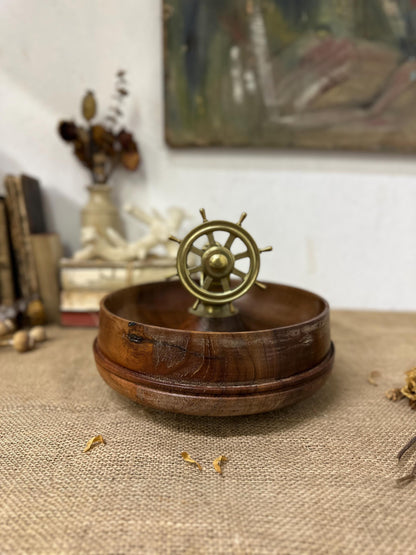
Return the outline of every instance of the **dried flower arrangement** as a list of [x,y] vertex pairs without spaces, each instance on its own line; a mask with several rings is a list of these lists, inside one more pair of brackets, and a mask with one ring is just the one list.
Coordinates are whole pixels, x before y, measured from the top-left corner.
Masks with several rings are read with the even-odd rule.
[[389,400],[396,401],[406,398],[408,399],[410,408],[416,411],[416,367],[406,372],[406,376],[405,385],[401,388],[393,389],[386,392],[386,396]]
[[97,102],[93,91],[87,91],[82,101],[82,114],[87,123],[86,127],[77,124],[73,121],[61,121],[58,128],[59,134],[63,140],[74,145],[74,153],[81,163],[91,171],[93,182],[97,184],[105,184],[116,167],[121,164],[124,168],[130,171],[134,171],[140,166],[140,153],[132,133],[120,126],[120,119],[123,115],[122,106],[124,100],[128,95],[125,71],[121,70],[116,73],[115,93],[113,97],[114,103],[105,119],[104,124],[92,123],[97,111]]

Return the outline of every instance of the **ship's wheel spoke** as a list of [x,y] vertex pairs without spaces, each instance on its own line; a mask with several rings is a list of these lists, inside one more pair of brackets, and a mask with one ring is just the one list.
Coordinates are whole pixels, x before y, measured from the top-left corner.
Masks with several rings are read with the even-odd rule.
[[213,232],[211,231],[207,232],[206,231],[207,238],[208,236],[209,245],[212,246],[216,244]]
[[193,245],[192,245],[190,249],[191,252],[197,255],[202,257],[202,256],[204,252],[203,250]]
[[204,281],[202,285],[203,288],[207,290],[208,290],[211,285],[213,281],[213,278],[210,276],[206,276]]
[[189,274],[191,274],[202,271],[202,265],[197,265],[199,266],[192,267],[188,269]]
[[237,268],[233,268],[232,273],[233,274],[239,277],[243,280],[245,279],[246,275],[247,274]]
[[228,291],[232,288],[231,287],[229,276],[228,276],[221,279],[221,284],[223,291]]
[[237,253],[238,254],[234,255],[234,258],[236,261],[241,259],[249,257],[249,252],[247,251],[243,251],[245,252]]
[[234,233],[229,233],[229,236],[227,240],[224,245],[225,248],[230,249],[235,239],[236,239],[236,235],[232,234]]

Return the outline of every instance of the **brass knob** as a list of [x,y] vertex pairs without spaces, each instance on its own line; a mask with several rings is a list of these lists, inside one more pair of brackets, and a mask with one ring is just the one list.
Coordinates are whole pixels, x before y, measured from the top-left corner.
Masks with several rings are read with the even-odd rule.
[[214,254],[210,257],[209,262],[210,267],[214,270],[222,270],[226,267],[228,262],[227,257],[223,254],[217,253],[219,254]]

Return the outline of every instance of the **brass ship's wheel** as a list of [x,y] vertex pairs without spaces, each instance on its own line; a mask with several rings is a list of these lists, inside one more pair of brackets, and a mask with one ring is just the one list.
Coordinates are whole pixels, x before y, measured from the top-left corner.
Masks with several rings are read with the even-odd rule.
[[[231,303],[244,294],[255,284],[260,287],[265,288],[257,279],[260,267],[260,252],[268,251],[273,248],[259,249],[251,236],[241,225],[247,214],[243,212],[237,224],[221,220],[207,221],[205,210],[200,209],[203,223],[196,227],[181,240],[174,237],[169,238],[179,243],[179,247],[177,255],[177,274],[183,285],[197,300],[190,311],[198,315],[210,317],[222,317],[236,314],[236,309]],[[233,253],[232,248],[237,241],[241,250]],[[239,260],[244,264],[244,268],[239,268]],[[222,235],[222,240],[215,235]]]

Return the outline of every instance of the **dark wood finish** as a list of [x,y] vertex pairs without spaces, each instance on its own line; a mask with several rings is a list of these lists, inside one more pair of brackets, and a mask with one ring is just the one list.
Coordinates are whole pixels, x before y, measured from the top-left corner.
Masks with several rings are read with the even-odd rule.
[[[190,414],[221,416],[239,414],[251,414],[275,409],[297,401],[315,392],[324,382],[332,367],[334,352],[330,339],[329,308],[325,300],[309,292],[283,285],[269,284],[266,291],[253,289],[236,303],[239,312],[238,316],[221,322],[213,320],[205,321],[189,314],[187,310],[193,300],[178,282],[160,282],[131,287],[108,295],[101,303],[99,332],[94,348],[97,366],[102,376],[114,389],[140,403],[157,408]],[[225,331],[229,325],[232,331]]]

